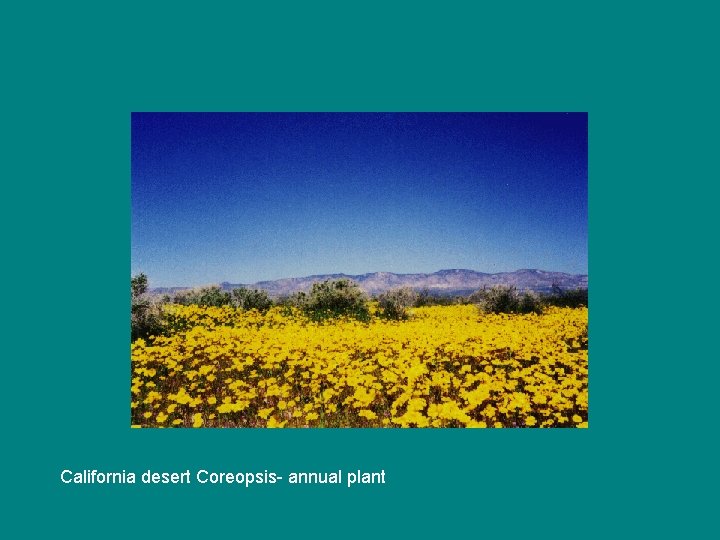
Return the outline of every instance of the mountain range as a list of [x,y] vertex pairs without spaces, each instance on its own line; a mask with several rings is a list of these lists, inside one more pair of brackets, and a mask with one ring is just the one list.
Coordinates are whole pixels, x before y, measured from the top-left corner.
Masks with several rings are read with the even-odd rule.
[[[309,290],[313,283],[339,279],[349,279],[357,283],[363,290],[372,295],[381,293],[390,289],[402,287],[410,287],[417,290],[427,289],[433,295],[465,295],[479,289],[498,285],[513,286],[520,290],[531,290],[537,292],[549,292],[554,284],[564,290],[588,287],[588,276],[584,274],[571,274],[533,269],[523,269],[512,272],[486,273],[463,269],[448,269],[430,273],[399,274],[388,272],[373,272],[360,275],[334,274],[313,275],[304,277],[288,278],[245,284],[220,283],[222,290],[230,290],[241,287],[253,289],[264,289],[271,297],[278,297]],[[171,288],[154,288],[151,292],[159,294],[165,294],[187,289],[187,287],[173,287]]]

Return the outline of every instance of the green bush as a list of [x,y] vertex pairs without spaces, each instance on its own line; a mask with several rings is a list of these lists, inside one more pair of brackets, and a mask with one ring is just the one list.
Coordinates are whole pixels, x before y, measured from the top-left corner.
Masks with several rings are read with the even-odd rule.
[[542,303],[539,297],[531,292],[519,293],[514,286],[497,286],[489,289],[482,289],[470,295],[469,301],[478,305],[481,310],[486,313],[542,313]]
[[335,317],[348,316],[364,321],[368,321],[370,317],[367,301],[367,297],[357,284],[347,279],[327,280],[321,283],[314,283],[310,292],[306,295],[302,293],[295,295],[292,301],[305,312],[307,316],[314,320],[324,320]]
[[382,311],[382,316],[389,319],[402,320],[408,318],[408,309],[416,304],[419,298],[419,294],[408,286],[403,288],[395,289],[385,292],[378,297],[378,303],[379,307]]
[[152,336],[162,334],[162,328],[160,312],[159,308],[153,304],[147,296],[148,284],[148,280],[146,275],[141,273],[134,277],[131,277],[131,342],[139,338],[147,339]]
[[173,299],[173,303],[184,305],[191,305],[219,307],[232,304],[232,298],[230,293],[222,290],[219,286],[211,286],[176,293]]
[[307,294],[304,292],[298,292],[290,295],[282,295],[275,300],[275,305],[281,308],[281,313],[286,316],[291,316],[295,307],[303,311],[304,311],[307,303]]
[[532,313],[541,314],[543,311],[543,304],[541,298],[535,292],[527,291],[520,295],[519,299],[518,308],[518,313]]
[[428,288],[424,288],[418,292],[414,303],[414,307],[437,306],[443,306],[456,305],[466,303],[467,299],[463,296],[453,295],[445,295],[431,292]]
[[576,289],[563,291],[555,285],[551,294],[544,297],[543,300],[546,305],[575,308],[583,306],[588,307],[588,289]]
[[280,306],[289,307],[304,308],[307,302],[308,293],[302,292],[297,292],[290,295],[286,295],[279,297],[276,301],[276,305]]
[[236,288],[231,291],[232,301],[235,306],[241,309],[246,310],[255,309],[263,313],[272,307],[273,303],[266,291],[255,289],[251,290],[244,288]]

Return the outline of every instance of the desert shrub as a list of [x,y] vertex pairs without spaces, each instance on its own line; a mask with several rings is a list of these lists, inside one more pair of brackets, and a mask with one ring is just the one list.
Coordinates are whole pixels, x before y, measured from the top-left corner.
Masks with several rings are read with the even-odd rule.
[[433,298],[428,288],[424,288],[417,293],[417,297],[415,301],[414,307],[422,307],[432,305]]
[[530,291],[526,291],[519,296],[518,309],[518,313],[532,313],[541,314],[543,310],[543,304],[541,298],[536,294]]
[[437,306],[443,306],[456,305],[466,303],[466,297],[455,295],[446,295],[431,291],[427,288],[424,288],[415,294],[418,294],[414,303],[414,307]]
[[246,310],[255,309],[264,313],[273,306],[273,302],[265,290],[240,288],[235,288],[231,293],[233,305],[241,309]]
[[184,305],[194,305],[210,307],[219,307],[232,304],[232,298],[230,293],[222,290],[219,286],[209,286],[176,293],[173,299],[173,303]]
[[308,295],[296,295],[295,302],[312,320],[323,320],[336,317],[345,316],[353,317],[365,321],[369,320],[368,298],[355,282],[345,279],[339,280],[327,280],[321,283],[314,283]]
[[298,292],[293,294],[279,296],[275,301],[275,305],[281,308],[281,313],[285,316],[292,316],[296,309],[304,312],[307,302],[307,293],[303,292]]
[[131,277],[131,342],[139,338],[147,339],[155,335],[159,335],[162,331],[160,312],[159,308],[153,304],[147,295],[148,287],[147,275],[141,273],[134,277]]
[[287,306],[300,308],[304,307],[307,302],[308,295],[304,292],[298,292],[288,295],[284,295],[276,299],[276,305],[281,306]]
[[378,297],[378,305],[382,312],[384,318],[399,320],[408,319],[408,309],[416,304],[419,297],[418,293],[409,287],[402,287],[404,288],[395,289],[385,292]]
[[560,290],[559,287],[553,287],[553,292],[543,298],[544,304],[560,307],[568,307],[575,308],[583,306],[588,307],[588,289],[576,289],[564,291]]
[[470,302],[477,305],[482,311],[490,313],[510,313],[516,311],[518,303],[518,295],[515,287],[496,286],[491,288],[484,288],[471,294],[469,298]]
[[477,305],[485,313],[542,313],[542,303],[539,297],[533,293],[529,292],[519,293],[514,286],[497,286],[487,289],[482,289],[471,294],[468,301]]

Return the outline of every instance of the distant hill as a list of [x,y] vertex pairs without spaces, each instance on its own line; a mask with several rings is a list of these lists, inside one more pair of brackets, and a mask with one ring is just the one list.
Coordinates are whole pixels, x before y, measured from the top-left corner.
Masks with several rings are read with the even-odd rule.
[[[354,281],[369,294],[378,294],[390,289],[407,286],[417,290],[427,289],[431,293],[437,295],[465,295],[482,288],[498,285],[512,285],[521,290],[531,290],[537,292],[549,292],[555,283],[564,290],[588,287],[588,275],[578,275],[532,269],[523,269],[512,272],[486,273],[463,269],[448,269],[432,273],[400,274],[385,272],[376,272],[359,275],[335,274],[314,275],[296,278],[289,278],[246,284],[233,284],[225,281],[219,285],[225,290],[242,287],[262,289],[266,290],[270,296],[277,297],[301,291],[308,291],[313,283],[344,278]],[[173,287],[171,288],[156,288],[151,291],[156,294],[170,294],[189,288],[185,287]]]

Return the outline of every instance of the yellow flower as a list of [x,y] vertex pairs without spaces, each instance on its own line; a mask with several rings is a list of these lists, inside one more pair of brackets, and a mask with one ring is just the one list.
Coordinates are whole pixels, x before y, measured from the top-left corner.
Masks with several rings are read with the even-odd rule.
[[217,412],[222,413],[240,412],[245,409],[249,405],[249,401],[240,401],[236,403],[224,403],[217,407]]
[[197,413],[193,415],[193,426],[194,428],[198,428],[202,426],[203,424],[202,414],[198,413]]
[[267,423],[267,427],[270,428],[280,428],[285,426],[287,422],[288,421],[278,421],[274,416],[272,417],[271,417]]
[[[585,428],[588,404],[587,308],[547,308],[542,315],[486,314],[479,317],[475,305],[431,306],[416,308],[408,320],[392,321],[380,318],[376,303],[369,323],[343,318],[321,323],[311,321],[299,310],[273,307],[265,313],[232,308],[168,305],[162,307],[180,331],[148,340],[136,340],[131,346],[131,425],[162,427],[177,416],[172,425],[194,425],[199,413],[203,426],[255,426],[264,421],[269,425],[300,426],[315,425],[322,410],[324,423],[331,426],[474,427],[483,426],[514,427],[519,417],[522,425],[544,427],[573,425]],[[177,411],[193,409],[188,418]],[[348,409],[358,410],[358,415],[348,414]]]
[[371,404],[375,397],[377,393],[373,390],[368,391],[365,387],[358,387],[355,391],[353,397],[355,400],[355,406],[359,408],[364,408]]

